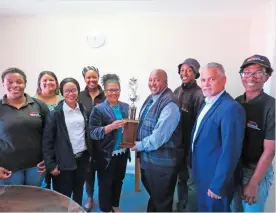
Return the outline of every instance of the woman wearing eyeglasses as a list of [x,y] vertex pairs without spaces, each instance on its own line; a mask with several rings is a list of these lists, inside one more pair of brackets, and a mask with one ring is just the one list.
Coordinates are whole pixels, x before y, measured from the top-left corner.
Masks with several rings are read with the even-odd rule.
[[127,159],[130,158],[130,154],[129,149],[120,148],[120,142],[122,142],[123,136],[123,127],[125,123],[123,119],[127,118],[129,106],[125,103],[119,101],[120,93],[120,86],[119,77],[114,74],[108,74],[102,77],[102,82],[106,99],[103,103],[95,106],[92,110],[89,121],[90,135],[93,140],[95,150],[94,155],[98,172],[99,194],[99,200],[100,210],[104,212],[109,212],[111,211],[120,212],[119,205],[121,190],[126,171]]
[[60,93],[64,96],[64,101],[61,101],[49,115],[47,119],[43,136],[43,145],[42,147],[46,168],[53,176],[53,189],[69,197],[73,194],[73,200],[82,205],[83,186],[85,181],[87,167],[89,158],[89,154],[92,154],[92,150],[89,136],[88,125],[88,115],[82,104],[77,102],[80,91],[79,83],[74,78],[64,78],[60,84]]

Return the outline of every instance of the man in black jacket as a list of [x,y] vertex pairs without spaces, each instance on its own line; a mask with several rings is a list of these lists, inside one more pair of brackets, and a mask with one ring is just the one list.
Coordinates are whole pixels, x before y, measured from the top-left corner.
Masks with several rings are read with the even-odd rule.
[[204,97],[201,89],[197,84],[196,79],[200,77],[199,71],[200,65],[197,60],[192,58],[188,58],[182,63],[178,65],[178,72],[182,81],[182,85],[175,89],[174,93],[179,100],[182,111],[181,121],[182,129],[182,141],[184,145],[185,149],[185,157],[181,166],[180,171],[178,175],[178,179],[177,188],[178,196],[177,211],[181,212],[186,211],[196,211],[196,203],[190,202],[186,209],[188,201],[188,191],[194,192],[194,195],[189,197],[196,197],[195,192],[195,186],[193,180],[191,176],[191,171],[188,160],[189,156],[190,139],[192,130],[198,113],[201,107],[204,102]]

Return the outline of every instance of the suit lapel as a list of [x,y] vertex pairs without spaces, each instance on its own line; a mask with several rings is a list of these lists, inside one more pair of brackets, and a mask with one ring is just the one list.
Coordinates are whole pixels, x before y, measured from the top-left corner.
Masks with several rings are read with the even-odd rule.
[[192,132],[191,136],[192,136],[190,140],[190,143],[194,142],[193,141],[193,136],[195,132],[196,128],[196,127],[198,116],[201,112],[205,106],[207,104],[205,103],[204,103],[199,111],[197,115],[197,118],[193,126]]
[[126,118],[128,118],[128,108],[124,107],[124,106],[120,101],[119,103],[119,107],[122,114],[123,119]]
[[[225,93],[221,95],[217,101],[216,101],[205,115],[202,120],[199,127],[194,140],[194,143],[196,143],[196,141],[206,122],[208,120],[215,110],[220,104],[223,100],[225,98],[226,92],[223,92]],[[194,125],[194,130],[192,131],[195,131],[195,126],[197,125]]]
[[105,103],[106,107],[105,105],[106,111],[109,115],[112,120],[112,122],[116,120],[115,114],[114,113],[107,100],[105,100]]

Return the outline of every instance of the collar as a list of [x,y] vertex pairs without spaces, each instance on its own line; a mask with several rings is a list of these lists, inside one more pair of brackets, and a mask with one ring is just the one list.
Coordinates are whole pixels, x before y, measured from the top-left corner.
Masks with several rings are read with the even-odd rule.
[[192,80],[194,81],[191,81],[185,84],[183,82],[181,85],[182,89],[187,89],[195,87],[197,84],[196,80]]
[[156,95],[152,95],[151,99],[152,99],[154,103],[157,99],[158,100],[159,97],[165,92],[168,87],[166,87],[162,92]]
[[[103,91],[102,87],[99,85],[98,86],[99,94],[95,97],[97,97],[101,95],[102,95]],[[88,87],[86,86],[84,90],[86,95],[91,98],[90,96]]]
[[264,93],[263,88],[261,92],[261,93],[252,99],[247,102],[246,101],[246,91],[243,95],[243,99],[242,102],[244,103],[248,103],[253,102],[259,99]]
[[[104,102],[105,103],[112,108],[112,107],[107,99],[105,99]],[[120,105],[120,101],[118,99],[118,101],[117,105],[114,106],[119,106]]]
[[[26,101],[24,105],[22,106],[25,106],[29,104],[34,103],[34,101],[28,94],[24,93],[24,95],[26,99]],[[2,103],[3,105],[6,104],[8,105],[7,95],[5,94],[2,99]]]
[[67,104],[64,100],[63,105],[63,109],[65,112],[80,111],[80,108],[78,103],[77,101],[77,105],[75,109],[73,109],[67,105]]
[[215,96],[216,97],[211,98],[211,100],[208,100],[206,96],[205,101],[206,105],[213,104],[217,101],[220,96],[226,91],[224,90],[222,91]]

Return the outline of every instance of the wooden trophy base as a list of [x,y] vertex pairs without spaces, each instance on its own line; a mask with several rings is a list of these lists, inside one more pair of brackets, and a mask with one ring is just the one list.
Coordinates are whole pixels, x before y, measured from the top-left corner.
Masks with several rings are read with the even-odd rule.
[[137,137],[137,133],[139,121],[137,120],[125,119],[126,124],[125,122],[123,133],[123,142],[120,143],[120,147],[125,148],[133,148],[131,147],[135,146],[135,142]]

